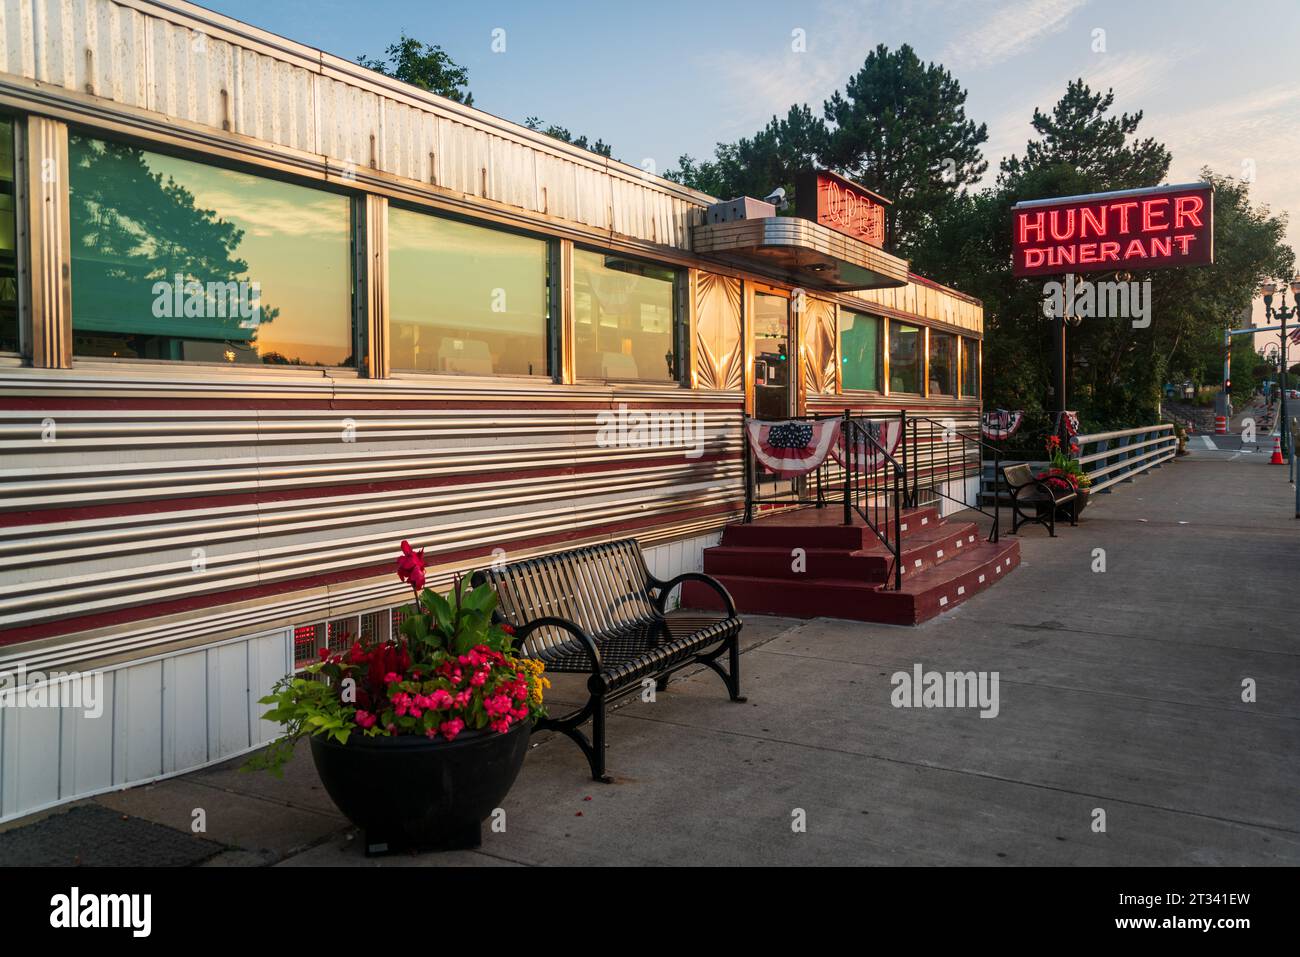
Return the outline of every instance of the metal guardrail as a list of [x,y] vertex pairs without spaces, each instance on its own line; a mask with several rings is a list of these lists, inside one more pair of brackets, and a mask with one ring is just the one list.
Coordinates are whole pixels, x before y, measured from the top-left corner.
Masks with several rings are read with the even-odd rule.
[[1173,423],[1161,423],[1154,425],[1115,431],[1075,436],[1080,448],[1076,460],[1092,481],[1091,491],[1096,494],[1119,482],[1130,480],[1139,474],[1173,459],[1177,450],[1177,440]]

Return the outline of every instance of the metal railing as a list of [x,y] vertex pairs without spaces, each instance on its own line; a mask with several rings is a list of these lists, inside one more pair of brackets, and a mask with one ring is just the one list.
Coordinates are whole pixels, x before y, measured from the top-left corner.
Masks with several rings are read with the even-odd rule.
[[[944,422],[921,416],[908,416],[903,412],[904,436],[902,453],[905,471],[910,457],[910,474],[907,504],[916,508],[920,503],[920,487],[923,480],[928,482],[931,493],[967,509],[976,510],[992,518],[993,522],[988,541],[995,543],[999,541],[1000,527],[1000,497],[997,486],[1000,481],[1001,451],[997,446],[957,429],[952,422]],[[990,451],[993,457],[995,482],[992,509],[986,506],[982,492],[983,454]],[[961,496],[952,494],[955,482]]]
[[[864,421],[852,418],[849,410],[845,410],[841,427],[843,456],[844,525],[852,525],[855,512],[873,532],[891,556],[891,569],[894,590],[901,590],[902,565],[901,560],[901,514],[906,498],[906,473],[903,467],[872,435]],[[900,441],[905,442],[906,424],[901,424]]]
[[1075,436],[1079,449],[1075,459],[1091,481],[1091,492],[1098,493],[1119,482],[1130,480],[1139,474],[1174,458],[1178,446],[1173,423],[1160,423],[1153,425],[1115,431]]
[[[908,498],[905,468],[872,436],[867,418],[854,418],[849,410],[844,410],[838,448],[843,464],[839,464],[829,455],[815,470],[793,479],[780,479],[774,475],[765,476],[749,443],[749,415],[743,417],[745,508],[743,521],[750,524],[761,507],[804,506],[827,507],[838,491],[842,500],[843,525],[852,525],[856,513],[891,555],[891,576],[895,590],[901,589],[901,512]],[[824,421],[828,416],[790,417],[791,421]],[[905,412],[900,425],[900,436],[906,435]]]

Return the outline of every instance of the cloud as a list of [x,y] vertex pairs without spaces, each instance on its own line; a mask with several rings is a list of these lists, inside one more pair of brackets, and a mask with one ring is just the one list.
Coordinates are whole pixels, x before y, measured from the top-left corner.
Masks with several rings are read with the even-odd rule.
[[1086,4],[1088,0],[1020,0],[1012,3],[1002,3],[981,19],[978,26],[965,32],[962,38],[948,42],[940,60],[955,69],[978,69],[990,67],[1025,52],[1041,38],[1064,30],[1072,14]]

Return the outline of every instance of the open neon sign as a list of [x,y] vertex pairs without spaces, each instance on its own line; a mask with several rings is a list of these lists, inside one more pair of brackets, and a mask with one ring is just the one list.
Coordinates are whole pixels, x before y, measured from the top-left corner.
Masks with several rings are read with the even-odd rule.
[[890,201],[852,181],[828,171],[811,169],[803,171],[796,177],[796,214],[851,237],[878,247],[883,246],[885,235],[885,207]]
[[1129,271],[1213,263],[1213,188],[1207,184],[1191,184],[1022,203],[1014,206],[1012,226],[1013,275],[1019,276],[1125,270]]

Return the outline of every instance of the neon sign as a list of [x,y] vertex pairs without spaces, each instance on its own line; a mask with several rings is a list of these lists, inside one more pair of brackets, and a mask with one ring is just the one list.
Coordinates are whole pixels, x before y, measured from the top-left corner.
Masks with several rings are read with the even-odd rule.
[[1013,274],[1018,276],[1124,270],[1129,271],[1213,263],[1213,188],[1208,184],[1191,184],[1019,203],[1013,208],[1012,225]]
[[796,182],[796,213],[799,217],[811,220],[836,231],[878,247],[883,246],[885,235],[885,207],[890,201],[841,176],[822,170],[807,170],[798,176]]

